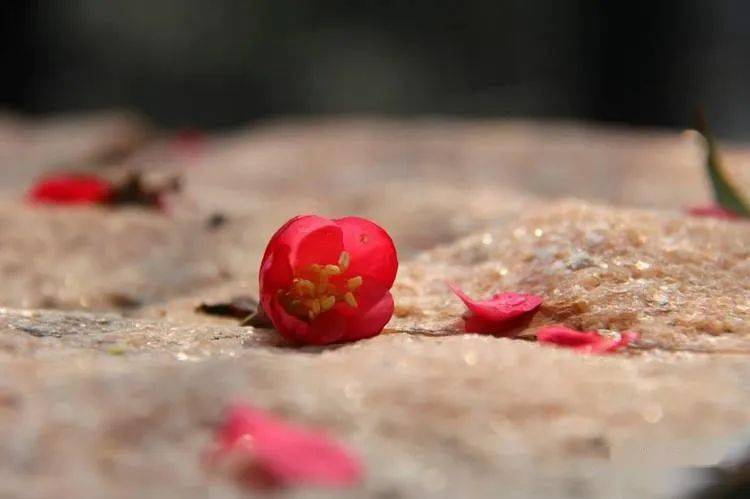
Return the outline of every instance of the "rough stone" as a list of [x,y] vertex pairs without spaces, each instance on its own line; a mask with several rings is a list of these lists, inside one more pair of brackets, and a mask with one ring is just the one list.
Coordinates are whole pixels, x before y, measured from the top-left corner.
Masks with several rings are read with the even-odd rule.
[[[678,497],[699,478],[680,469],[712,465],[744,443],[750,418],[750,361],[750,224],[686,217],[681,208],[709,199],[694,135],[517,122],[351,120],[272,124],[211,139],[190,159],[168,152],[169,144],[154,141],[111,166],[114,174],[137,166],[161,173],[179,172],[187,187],[184,195],[171,201],[168,214],[137,210],[23,208],[17,200],[31,177],[20,169],[7,170],[0,200],[0,313],[0,497],[246,497],[248,492],[204,466],[201,459],[225,405],[240,399],[302,423],[325,428],[363,454],[369,476],[361,488],[335,494],[342,497],[496,497],[500,489],[505,497]],[[397,313],[382,336],[353,344],[323,348],[293,348],[272,331],[238,326],[237,321],[195,314],[196,304],[257,292],[257,265],[268,237],[287,217],[306,212],[373,216],[394,235],[403,261],[394,290]],[[538,326],[559,322],[584,329],[635,330],[643,335],[634,348],[611,358],[584,356],[527,341],[461,334],[462,306],[444,284],[450,279],[478,298],[504,289],[544,295],[545,303],[523,334],[528,341]],[[64,144],[74,165],[100,146],[76,147],[74,128],[62,121],[57,136],[33,121],[22,126],[39,134],[38,145]],[[747,186],[748,148],[730,148],[726,159],[733,176]],[[330,491],[302,489],[282,494],[291,497],[331,497]],[[36,172],[56,167],[37,151]],[[101,144],[94,127],[80,133],[91,144]],[[217,211],[227,219],[219,227],[206,223]]]

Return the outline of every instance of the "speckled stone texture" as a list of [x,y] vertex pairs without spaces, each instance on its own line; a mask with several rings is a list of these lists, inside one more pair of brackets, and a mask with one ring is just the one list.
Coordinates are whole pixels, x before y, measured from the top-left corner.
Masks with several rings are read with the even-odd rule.
[[[339,492],[299,489],[279,494],[291,497],[676,497],[695,485],[698,476],[687,468],[715,464],[730,451],[743,448],[750,425],[750,223],[689,218],[681,208],[709,200],[694,134],[659,131],[636,132],[576,125],[499,122],[352,120],[270,124],[209,139],[186,154],[133,119],[115,134],[101,132],[111,118],[94,118],[87,132],[74,122],[58,119],[54,140],[35,140],[33,154],[16,141],[13,156],[54,158],[66,143],[69,164],[117,174],[138,166],[154,174],[180,173],[186,193],[171,200],[168,213],[129,209],[27,207],[19,199],[35,173],[55,170],[55,161],[37,159],[29,171],[2,159],[0,202],[0,338],[0,497],[243,497],[255,495],[204,465],[202,458],[225,405],[244,400],[300,423],[325,428],[358,451],[366,461],[367,479],[360,488]],[[372,216],[393,234],[403,261],[394,289],[397,313],[382,336],[350,345],[299,349],[286,343],[272,330],[238,327],[238,321],[195,314],[196,304],[257,293],[257,266],[268,237],[289,216],[307,212]],[[546,300],[518,340],[461,334],[462,307],[445,283],[454,281],[476,298],[505,290],[535,292]],[[641,339],[622,355],[594,358],[533,343],[536,327],[554,323],[612,333],[626,329],[641,332]],[[726,159],[735,177],[746,186],[750,149],[731,147]],[[139,143],[106,158],[92,153],[137,138]],[[13,118],[30,135],[49,126]],[[225,223],[214,227],[207,220],[218,211],[227,217]]]
[[52,171],[71,169],[78,171],[120,161],[144,145],[148,136],[148,128],[143,120],[132,114],[117,112],[67,115],[38,120],[31,119],[4,112],[0,110],[0,195],[15,199],[20,197],[25,189],[36,177]]
[[640,347],[670,350],[724,351],[750,354],[750,224],[689,218],[681,214],[629,209],[617,210],[579,202],[559,202],[537,207],[502,226],[426,252],[402,267],[396,295],[399,308],[394,326],[442,330],[450,328],[464,308],[456,299],[446,299],[445,281],[458,283],[470,295],[480,297],[507,290],[535,293],[544,297],[543,306],[527,329],[532,330],[543,325],[561,323],[584,330],[633,330],[642,333]]

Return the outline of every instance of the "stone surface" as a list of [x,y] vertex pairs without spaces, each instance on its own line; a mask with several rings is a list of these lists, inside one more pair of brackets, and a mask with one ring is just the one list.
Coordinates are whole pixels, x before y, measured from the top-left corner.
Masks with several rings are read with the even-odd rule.
[[2,112],[0,108],[0,195],[18,199],[34,179],[46,173],[57,170],[83,170],[110,163],[120,161],[145,144],[149,134],[146,123],[135,115],[119,112],[66,115],[37,120]]
[[[299,196],[336,197],[351,193],[354,197],[372,197],[374,192],[387,198],[405,182],[409,196],[419,196],[424,182],[458,193],[480,187],[490,188],[501,197],[507,192],[538,195],[547,198],[571,196],[618,205],[681,208],[688,204],[709,202],[710,194],[702,168],[703,152],[695,132],[676,133],[650,130],[646,133],[566,123],[543,124],[520,121],[415,120],[340,120],[271,124],[213,140],[186,175],[188,186],[194,186],[193,194],[201,205],[242,211],[248,202],[248,191],[263,196],[263,191],[292,193]],[[726,165],[745,186],[750,185],[750,150],[743,148],[725,147]],[[670,189],[664,189],[660,182],[670,178]],[[408,181],[416,181],[420,187],[410,189]],[[391,186],[374,191],[373,185]],[[213,189],[220,189],[222,196],[215,196]],[[470,190],[464,197],[471,200]]]
[[539,294],[545,298],[542,307],[529,326],[530,332],[542,325],[561,323],[584,330],[633,330],[641,333],[640,347],[675,350],[720,350],[750,354],[750,223],[725,223],[710,219],[697,219],[678,213],[606,208],[578,202],[561,202],[537,207],[512,222],[425,253],[403,266],[396,286],[397,320],[392,325],[396,327],[444,331],[455,327],[456,318],[465,309],[458,300],[446,294],[445,281],[456,282],[471,296],[482,297],[509,290]]
[[468,335],[437,339],[395,333],[340,348],[295,350],[284,346],[272,332],[232,326],[165,326],[158,321],[128,320],[114,316],[6,310],[1,314],[0,452],[4,457],[3,486],[14,493],[63,491],[75,497],[109,496],[118,491],[145,491],[170,498],[179,494],[235,496],[218,477],[207,475],[199,460],[225,405],[243,399],[301,421],[328,428],[362,452],[368,463],[368,481],[363,492],[375,495],[397,491],[406,497],[433,494],[449,497],[471,492],[489,494],[500,483],[514,484],[522,494],[579,495],[577,483],[584,480],[587,497],[617,497],[635,484],[611,488],[601,476],[591,481],[585,474],[598,469],[607,476],[648,468],[640,446],[649,444],[647,459],[682,466],[711,462],[709,439],[726,436],[726,429],[748,424],[748,395],[740,385],[749,368],[744,359],[703,355],[655,353],[633,357],[589,358],[523,341]]
[[[246,497],[229,478],[206,468],[201,459],[225,405],[240,399],[302,423],[325,428],[363,454],[369,476],[361,488],[332,494],[338,497],[495,497],[501,489],[504,497],[674,497],[699,478],[680,469],[714,464],[741,445],[750,421],[750,362],[750,224],[689,218],[681,208],[708,200],[695,135],[518,122],[348,120],[273,124],[212,138],[187,155],[156,139],[108,166],[113,175],[137,167],[159,174],[178,172],[185,182],[185,194],[170,201],[168,214],[132,209],[24,207],[18,200],[31,176],[5,160],[0,205],[0,316],[0,497]],[[257,293],[257,267],[267,239],[285,219],[303,212],[373,216],[394,235],[403,262],[394,289],[397,312],[384,334],[368,341],[326,348],[294,348],[272,331],[238,326],[238,321],[196,314],[195,305]],[[620,356],[588,357],[523,341],[460,333],[463,307],[444,284],[450,279],[478,298],[506,289],[544,295],[544,305],[522,334],[530,341],[537,326],[560,322],[578,328],[640,331],[640,342]],[[73,164],[91,156],[92,147],[75,149],[76,136],[101,145],[93,127],[86,133],[62,120],[58,135],[43,135],[46,125],[28,122],[22,126],[39,134],[36,149],[65,143]],[[726,163],[744,187],[750,148],[731,148]],[[332,497],[329,490],[293,490],[282,494],[291,497]],[[212,228],[206,221],[217,211],[227,222]],[[38,158],[36,171],[48,171],[55,163]],[[136,128],[126,127],[114,135],[118,144]],[[33,155],[16,142],[14,154]]]

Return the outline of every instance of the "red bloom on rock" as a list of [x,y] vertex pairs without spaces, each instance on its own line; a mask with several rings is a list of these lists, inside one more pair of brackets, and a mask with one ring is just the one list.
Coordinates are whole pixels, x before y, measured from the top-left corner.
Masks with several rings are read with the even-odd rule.
[[171,192],[176,192],[180,190],[179,178],[171,178],[159,185],[147,185],[139,172],[131,172],[118,182],[112,182],[94,175],[78,173],[68,173],[51,176],[41,180],[31,187],[27,197],[29,201],[36,204],[79,205],[92,204],[105,205],[114,207],[137,206],[159,210],[165,210],[164,196]]
[[537,339],[539,343],[553,345],[572,349],[583,353],[604,354],[612,353],[625,348],[633,341],[637,340],[639,336],[638,333],[627,331],[620,333],[620,339],[609,338],[593,331],[587,332],[583,332],[575,330],[562,326],[549,326],[540,329],[537,333]]
[[393,314],[394,305],[390,290],[396,275],[398,264],[396,251],[390,236],[380,227],[366,218],[348,217],[332,220],[312,215],[294,217],[280,228],[271,239],[262,260],[259,274],[260,298],[263,308],[277,330],[285,337],[297,343],[318,345],[369,338],[380,333]]
[[27,197],[31,202],[41,204],[62,204],[66,205],[81,204],[104,204],[110,200],[113,194],[113,187],[111,183],[94,175],[72,174],[62,174],[44,179],[33,185]]
[[463,316],[466,332],[470,332],[510,336],[529,322],[541,304],[543,300],[540,296],[507,292],[494,295],[488,300],[482,301],[474,300],[467,295],[459,288],[453,284],[449,284],[450,288],[464,303],[468,309],[467,313]]
[[715,218],[725,220],[737,220],[743,217],[740,215],[732,211],[716,205],[710,205],[708,206],[697,206],[688,208],[688,214],[695,217],[702,217]]
[[225,420],[217,431],[217,447],[209,457],[210,465],[226,465],[236,472],[239,479],[248,486],[261,487],[281,487],[307,485],[337,487],[351,486],[362,480],[363,470],[360,462],[353,454],[322,432],[291,425],[265,412],[241,404],[230,409]]

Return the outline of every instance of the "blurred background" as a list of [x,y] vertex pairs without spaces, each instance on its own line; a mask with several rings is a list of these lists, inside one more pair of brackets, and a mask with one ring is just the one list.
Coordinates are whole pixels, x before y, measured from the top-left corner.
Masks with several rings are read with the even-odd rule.
[[750,108],[746,105],[750,79],[750,3],[739,0],[622,2],[615,5],[595,1],[533,2],[518,0],[447,2],[422,0],[402,1],[182,0],[38,1],[3,2],[0,47],[3,63],[0,107],[31,114],[116,107],[138,110],[162,126],[177,127],[226,128],[274,116],[334,113],[345,114],[434,115],[569,118],[640,125],[685,127],[696,104],[705,106],[719,135],[750,140]]

